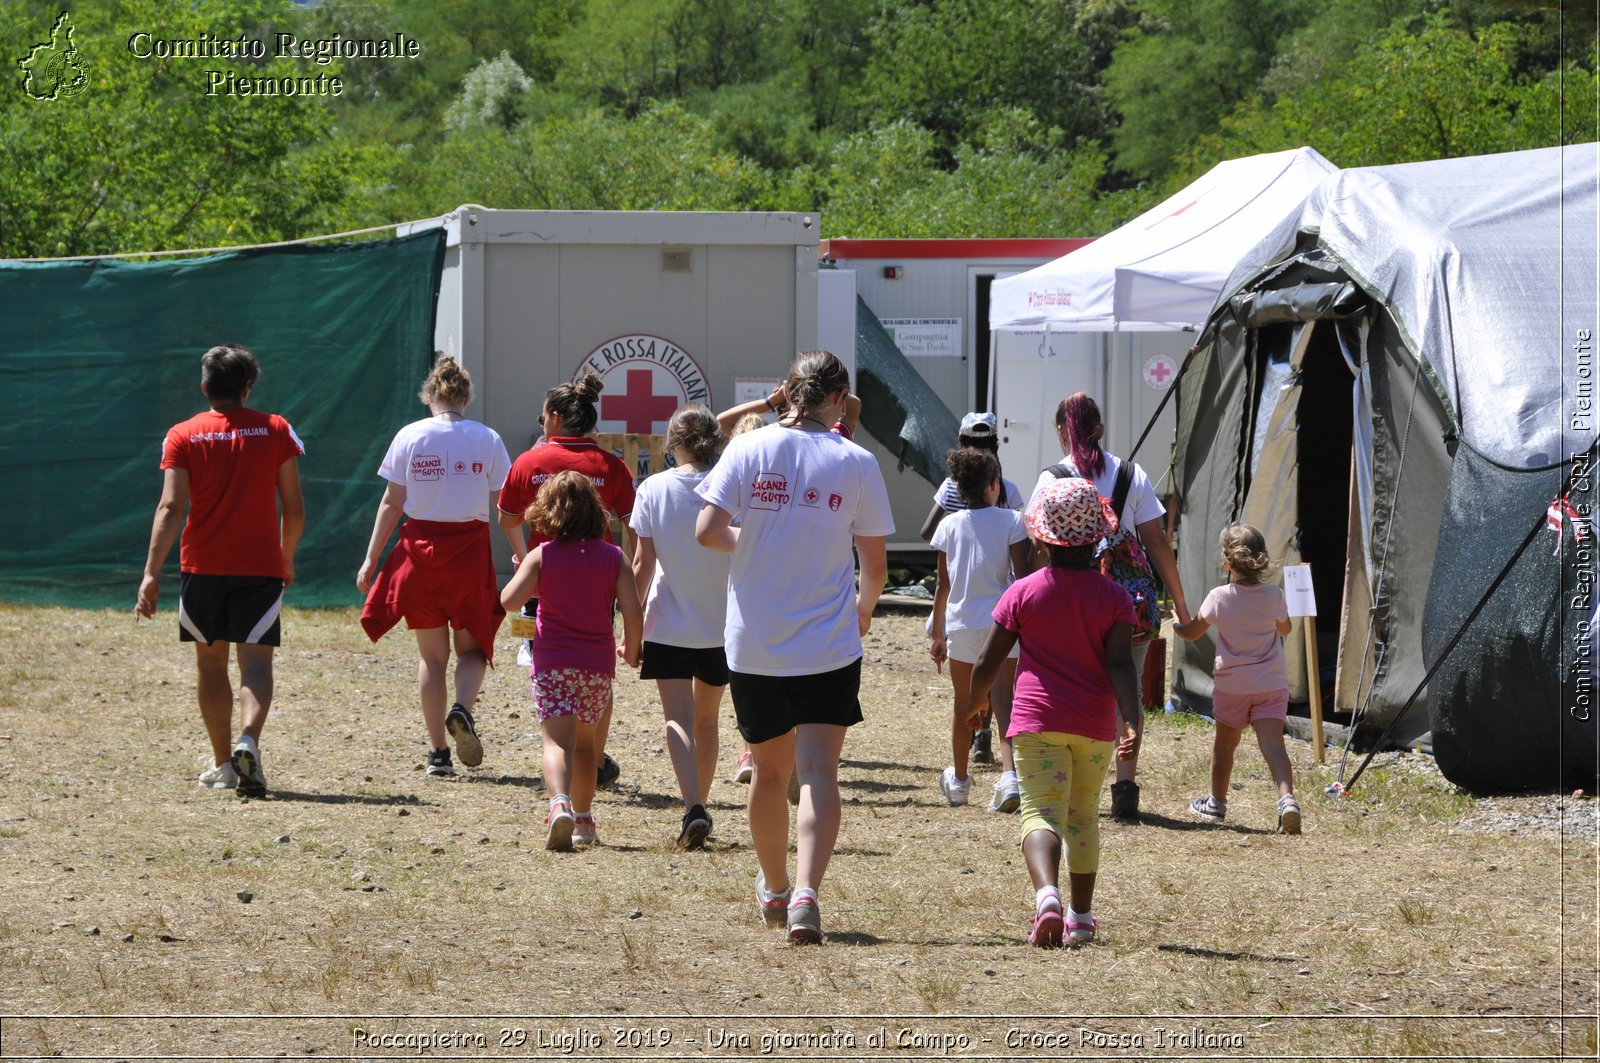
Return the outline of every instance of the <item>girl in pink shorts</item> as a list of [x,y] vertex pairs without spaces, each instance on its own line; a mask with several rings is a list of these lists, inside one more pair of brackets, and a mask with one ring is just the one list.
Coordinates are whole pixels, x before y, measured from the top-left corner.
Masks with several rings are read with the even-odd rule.
[[[596,723],[610,706],[617,656],[633,667],[638,666],[642,634],[642,610],[630,567],[624,564],[621,550],[605,540],[606,509],[589,478],[568,469],[545,480],[524,516],[537,533],[549,539],[526,556],[500,596],[508,609],[538,597],[537,638],[533,641],[531,678],[533,701],[544,734],[543,770],[550,801],[546,849],[563,851],[597,842],[591,805],[596,785]],[[613,627],[613,608],[623,615],[623,642],[618,648]]]
[[1212,754],[1210,795],[1194,798],[1189,808],[1200,819],[1215,823],[1223,822],[1236,748],[1246,727],[1254,728],[1258,743],[1278,791],[1278,825],[1281,833],[1300,834],[1302,812],[1293,792],[1292,766],[1283,741],[1288,700],[1287,681],[1281,639],[1291,628],[1282,589],[1262,580],[1272,566],[1261,531],[1252,526],[1238,523],[1223,530],[1220,541],[1223,566],[1231,581],[1209,593],[1193,621],[1175,626],[1175,633],[1193,642],[1213,627],[1217,628],[1213,707],[1216,730]]

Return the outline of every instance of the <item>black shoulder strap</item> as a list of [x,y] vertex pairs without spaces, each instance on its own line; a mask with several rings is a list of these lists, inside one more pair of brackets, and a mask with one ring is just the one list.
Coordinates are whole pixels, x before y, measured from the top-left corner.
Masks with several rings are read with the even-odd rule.
[[1111,500],[1113,509],[1117,516],[1120,525],[1123,519],[1123,511],[1131,486],[1133,475],[1133,463],[1128,460],[1122,460],[1119,466],[1114,485],[1113,496]]
[[1058,479],[1076,476],[1076,474],[1064,461],[1052,466],[1045,470]]

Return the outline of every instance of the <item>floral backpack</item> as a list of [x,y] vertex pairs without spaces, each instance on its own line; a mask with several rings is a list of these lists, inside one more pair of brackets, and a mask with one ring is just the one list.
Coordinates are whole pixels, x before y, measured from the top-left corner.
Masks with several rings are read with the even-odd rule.
[[[1115,480],[1111,505],[1118,518],[1118,530],[1103,542],[1096,557],[1100,571],[1126,590],[1134,599],[1136,618],[1133,642],[1137,644],[1150,640],[1159,630],[1160,622],[1157,584],[1150,564],[1138,536],[1137,529],[1127,524],[1123,514],[1133,477],[1133,462],[1121,461]],[[1065,462],[1061,462],[1047,470],[1057,478],[1080,476]]]

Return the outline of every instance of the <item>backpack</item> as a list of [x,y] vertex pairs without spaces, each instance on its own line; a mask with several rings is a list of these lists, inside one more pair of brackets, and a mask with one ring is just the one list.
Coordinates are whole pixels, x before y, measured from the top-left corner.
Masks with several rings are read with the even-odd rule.
[[[1136,644],[1148,641],[1160,630],[1158,583],[1138,536],[1137,529],[1128,525],[1123,516],[1133,477],[1133,462],[1121,461],[1116,475],[1111,503],[1118,519],[1118,530],[1104,541],[1104,546],[1096,556],[1099,570],[1129,593],[1133,597],[1136,619],[1132,641]],[[1047,469],[1056,478],[1079,476],[1064,461]]]

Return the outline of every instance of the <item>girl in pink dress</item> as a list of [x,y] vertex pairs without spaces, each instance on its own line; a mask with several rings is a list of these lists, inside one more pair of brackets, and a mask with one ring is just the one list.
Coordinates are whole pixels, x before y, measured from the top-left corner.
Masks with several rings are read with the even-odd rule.
[[[605,541],[606,510],[595,487],[585,475],[568,469],[545,480],[525,514],[536,533],[548,539],[524,557],[500,597],[508,609],[536,596],[540,601],[531,677],[533,701],[544,734],[543,769],[550,800],[546,849],[563,851],[598,841],[591,806],[596,786],[596,724],[610,703],[616,657],[637,668],[642,640],[642,611],[631,570],[617,546]],[[618,648],[613,627],[613,608],[623,615],[623,642]]]

